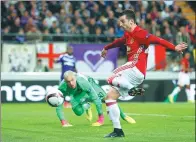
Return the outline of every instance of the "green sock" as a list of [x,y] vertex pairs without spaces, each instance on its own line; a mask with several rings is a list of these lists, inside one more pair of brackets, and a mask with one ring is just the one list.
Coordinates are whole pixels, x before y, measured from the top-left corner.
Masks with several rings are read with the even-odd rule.
[[126,116],[120,107],[119,105],[118,105],[120,112],[120,116],[124,121]]

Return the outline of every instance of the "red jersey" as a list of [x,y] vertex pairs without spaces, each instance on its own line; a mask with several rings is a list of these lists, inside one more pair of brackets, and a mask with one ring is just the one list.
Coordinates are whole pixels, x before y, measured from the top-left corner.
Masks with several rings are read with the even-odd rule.
[[180,71],[184,72],[188,72],[190,65],[189,60],[188,60],[185,58],[184,57],[181,61],[182,70]]
[[145,75],[146,74],[147,62],[148,52],[148,48],[149,44],[159,44],[165,47],[175,50],[175,46],[167,41],[150,34],[145,30],[138,26],[131,32],[129,32],[125,31],[124,36],[120,38],[105,46],[104,49],[109,50],[107,49],[118,47],[122,47],[120,46],[125,45],[127,46],[127,50],[128,62],[132,62],[132,64],[130,65],[130,69],[131,68],[135,66]]

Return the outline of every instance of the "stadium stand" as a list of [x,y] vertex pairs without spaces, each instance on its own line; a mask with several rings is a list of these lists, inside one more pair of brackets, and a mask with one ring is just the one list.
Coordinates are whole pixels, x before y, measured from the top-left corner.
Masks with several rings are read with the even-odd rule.
[[[2,41],[7,42],[14,41],[20,43],[28,41],[58,41],[88,43],[96,42],[97,43],[111,42],[116,38],[123,35],[123,30],[117,25],[117,18],[124,9],[134,9],[137,16],[136,20],[138,25],[146,29],[151,33],[161,37],[175,44],[183,41],[189,44],[187,51],[192,53],[195,52],[195,46],[196,41],[195,30],[195,13],[194,8],[192,9],[191,5],[194,7],[192,3],[188,2],[166,1],[127,1],[129,0],[121,1],[85,1],[81,2],[77,1],[68,1],[63,1],[1,1],[1,10],[2,16],[1,27]],[[125,52],[123,49],[120,54],[124,56]],[[194,67],[194,61],[190,64]],[[170,54],[175,54],[171,52],[167,52]]]

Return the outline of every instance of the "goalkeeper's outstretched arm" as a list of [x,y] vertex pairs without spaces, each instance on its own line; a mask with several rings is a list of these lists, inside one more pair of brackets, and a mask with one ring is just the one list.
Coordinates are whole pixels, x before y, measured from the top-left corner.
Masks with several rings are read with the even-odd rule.
[[57,107],[56,106],[56,111],[57,117],[58,117],[60,121],[62,126],[69,124],[68,123],[64,116],[63,108],[63,104],[61,105]]

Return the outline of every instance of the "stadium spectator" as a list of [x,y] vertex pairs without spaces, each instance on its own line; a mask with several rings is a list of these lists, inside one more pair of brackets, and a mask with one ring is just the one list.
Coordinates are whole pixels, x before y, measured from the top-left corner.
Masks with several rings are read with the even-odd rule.
[[188,32],[187,33],[184,26],[182,26],[181,25],[180,30],[177,34],[176,39],[176,43],[179,44],[181,42],[186,42],[188,44],[188,48],[190,48],[190,42],[191,44],[190,38]]
[[103,35],[102,36],[102,31],[100,27],[97,27],[95,33],[96,37],[95,35],[95,42],[97,43],[101,43],[105,41]]
[[124,8],[127,9],[133,9],[133,8],[129,0],[125,0],[124,4]]
[[46,42],[51,41],[52,41],[52,38],[49,34],[49,30],[46,28],[44,31],[43,35],[42,36],[42,40],[44,41],[48,41]]
[[14,25],[11,26],[10,33],[18,33],[20,28],[21,28],[20,23],[20,19],[21,18],[17,17],[14,22]]
[[39,28],[42,33],[44,33],[45,30],[48,29],[47,21],[45,19],[41,22],[43,23],[39,25]]
[[60,7],[61,7],[58,1],[50,1],[48,4],[48,9],[55,15],[59,13],[60,13]]
[[76,21],[76,22],[75,26],[79,34],[83,33],[82,32],[83,27],[84,29],[84,24],[82,19],[80,18],[79,17]]
[[98,4],[94,4],[93,8],[91,12],[91,17],[95,17],[96,19],[97,22],[100,18],[101,16],[101,11],[99,9],[99,5]]
[[16,41],[20,42],[18,43],[23,43],[25,41],[24,30],[21,28],[20,28],[17,36],[16,37]]
[[172,43],[174,43],[174,39],[172,34],[169,28],[167,28],[169,27],[165,28],[165,34],[163,35],[163,39],[164,39]]
[[61,29],[60,28],[56,28],[56,30],[54,31],[56,35],[53,37],[53,41],[64,41],[64,37],[62,36]]
[[108,14],[108,25],[109,27],[113,27],[115,29],[117,22],[116,18],[114,16],[114,12],[113,11],[109,11]]
[[196,44],[196,40],[195,27],[192,27],[190,30],[189,34],[190,36],[191,44],[192,46]]
[[25,6],[23,2],[20,2],[16,5],[18,5],[18,12],[17,12],[19,17],[20,17],[24,14],[23,13],[27,11]]
[[64,9],[66,14],[69,16],[71,16],[71,15],[73,12],[72,3],[74,2],[70,2],[66,0],[61,3],[61,8],[63,8]]
[[41,39],[41,33],[36,27],[32,27],[31,30],[30,29],[27,33],[26,39],[29,41],[40,41]]
[[[95,18],[91,18],[90,21],[89,26],[88,24],[89,30],[90,35],[91,34],[95,34],[96,24]],[[89,39],[91,42],[96,40],[95,39],[94,37],[90,37]]]
[[147,24],[151,24],[151,20],[152,21],[150,13],[148,13],[146,17],[145,22]]
[[31,8],[30,13],[31,17],[36,20],[39,20],[39,10],[38,12],[36,3],[33,3]]
[[46,18],[45,18],[48,28],[50,28],[51,27],[53,22],[58,20],[57,19],[55,16],[53,16],[52,12],[48,10],[46,13]]
[[4,36],[1,36],[3,41],[10,41],[12,37],[8,36],[10,35],[5,35],[9,33],[10,29],[10,27],[8,26],[4,28],[2,34]]
[[148,23],[148,28],[150,33],[155,34],[157,30],[160,30],[160,26],[155,22],[157,21],[151,21],[151,22],[150,26]]
[[31,29],[35,27],[35,23],[33,19],[33,18],[30,17],[28,20],[27,24],[25,26],[25,32],[27,32],[28,33]]
[[20,22],[22,27],[23,27],[27,24],[29,19],[29,15],[28,11],[24,11],[22,14],[22,16]]
[[42,61],[43,60],[39,59],[38,58],[36,66],[34,70],[34,72],[48,72],[49,70],[47,66],[43,65]]
[[70,17],[66,17],[65,20],[64,24],[61,26],[61,31],[62,29],[63,33],[70,33],[71,32],[71,28],[73,25],[71,22],[71,18]]
[[[165,35],[165,28],[169,27],[174,39],[174,44],[176,39],[176,35],[178,31],[180,26],[186,26],[188,34],[194,25],[187,20],[184,13],[181,13],[181,8],[177,6],[177,2],[159,1],[150,1],[152,2],[144,1],[127,1],[129,0],[121,1],[106,1],[108,2],[102,0],[98,1],[66,1],[53,1],[49,2],[43,1],[29,1],[17,2],[19,1],[11,2],[2,1],[2,29],[8,26],[10,27],[10,33],[18,33],[20,28],[23,28],[25,34],[29,32],[33,27],[37,27],[37,29],[43,33],[47,32],[46,28],[49,28],[50,33],[54,33],[56,32],[56,28],[60,28],[61,33],[72,33],[73,39],[79,39],[74,35],[79,33],[83,38],[87,33],[92,34],[96,34],[96,27],[99,26],[102,32],[105,36],[109,28],[112,27],[114,28],[114,33],[120,32],[117,24],[116,17],[118,17],[120,12],[125,9],[135,9],[137,19],[136,20],[139,25],[139,22],[143,28],[144,26],[147,30],[149,29],[154,35],[160,24],[161,35]],[[56,22],[56,27],[51,32],[51,28],[55,20]],[[15,28],[16,26],[15,22],[18,23],[15,21],[20,21],[20,27]],[[95,39],[87,38],[89,42],[94,42]],[[90,26],[87,31],[87,29],[84,25]],[[191,41],[194,41],[191,33]],[[82,40],[78,40],[74,42],[79,42]],[[139,21],[140,18],[144,20]],[[79,25],[78,23],[84,23]],[[191,42],[192,44],[195,42]]]
[[64,9],[61,9],[60,12],[59,19],[58,17],[59,23],[59,25],[63,25],[64,22],[66,17],[66,13]]
[[165,7],[165,10],[162,10],[161,14],[161,18],[164,19],[168,18],[169,16],[169,11],[170,13],[169,8],[170,7]]
[[58,28],[57,23],[56,21],[53,21],[51,28],[49,30],[50,33],[52,34],[56,33],[56,29]]
[[88,38],[89,34],[89,28],[87,26],[84,26],[83,30],[82,28],[82,34],[83,36],[82,41],[86,42],[89,41],[89,36]]

